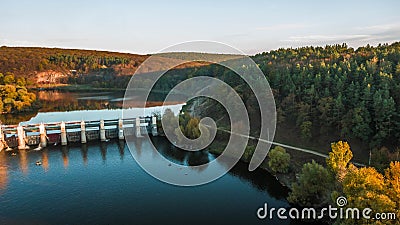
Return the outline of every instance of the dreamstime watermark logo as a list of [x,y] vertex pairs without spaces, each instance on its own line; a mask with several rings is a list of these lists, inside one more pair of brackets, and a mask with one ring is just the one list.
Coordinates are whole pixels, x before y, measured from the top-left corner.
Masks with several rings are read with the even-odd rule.
[[[275,134],[276,122],[276,112],[275,103],[271,89],[264,75],[253,60],[238,50],[222,43],[203,41],[195,41],[175,45],[163,50],[160,54],[155,54],[146,59],[137,70],[128,85],[125,93],[123,105],[123,118],[131,118],[137,116],[130,109],[140,103],[140,107],[145,108],[151,90],[164,74],[179,65],[201,61],[219,65],[227,68],[241,77],[252,91],[257,100],[261,115],[260,139],[268,140],[265,142],[258,142],[248,167],[250,171],[256,169],[264,160],[271,146],[271,142]],[[244,152],[248,141],[250,128],[249,116],[244,103],[234,88],[223,81],[207,74],[206,76],[198,76],[184,80],[171,89],[164,102],[163,108],[169,108],[164,103],[182,101],[182,99],[176,99],[177,94],[184,97],[186,102],[197,97],[206,97],[218,101],[225,109],[229,116],[231,128],[231,134],[227,145],[222,154],[215,159],[205,164],[194,166],[180,165],[170,161],[162,156],[153,145],[155,155],[162,159],[162,163],[155,165],[142,158],[134,149],[136,136],[132,135],[124,135],[131,153],[140,166],[148,173],[159,180],[175,185],[184,186],[193,186],[208,183],[224,175],[239,161]],[[198,151],[208,146],[215,138],[217,127],[213,119],[207,117],[201,119],[199,127],[201,132],[200,137],[194,140],[186,138],[179,128],[179,122],[169,123],[162,119],[162,125],[166,136],[171,143],[180,143],[179,148],[189,151]],[[215,52],[220,54],[195,54],[194,52],[202,53]],[[228,57],[219,53],[230,53]],[[142,117],[146,115],[144,108]],[[220,169],[223,164],[225,169]],[[156,72],[153,68],[159,68]],[[187,176],[182,176],[183,172]]]
[[347,198],[346,198],[343,196],[339,196],[336,200],[336,202],[337,206],[342,207],[346,205],[347,205]]
[[277,218],[283,220],[290,218],[291,219],[313,219],[313,220],[326,218],[333,219],[361,219],[388,220],[396,220],[396,214],[392,212],[381,212],[373,213],[371,208],[364,208],[362,209],[350,207],[345,207],[347,204],[347,199],[343,196],[339,196],[336,200],[337,208],[330,205],[327,207],[319,209],[313,208],[304,208],[300,209],[294,208],[273,208],[275,207],[268,208],[268,203],[264,203],[263,207],[258,208],[256,213],[258,218],[262,220],[265,219],[271,219]]

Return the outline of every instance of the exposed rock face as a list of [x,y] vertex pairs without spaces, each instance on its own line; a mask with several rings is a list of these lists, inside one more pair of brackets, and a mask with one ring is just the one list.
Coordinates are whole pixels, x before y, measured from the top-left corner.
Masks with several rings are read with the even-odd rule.
[[36,72],[36,83],[40,84],[49,83],[59,83],[59,80],[64,77],[66,77],[71,73],[66,73],[58,71],[51,70],[47,70],[47,71],[40,72]]

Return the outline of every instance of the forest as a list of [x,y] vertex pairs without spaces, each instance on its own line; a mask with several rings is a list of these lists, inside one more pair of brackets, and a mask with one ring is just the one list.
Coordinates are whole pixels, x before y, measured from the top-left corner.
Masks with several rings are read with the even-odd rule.
[[[320,47],[309,47],[280,49],[255,55],[253,59],[266,76],[273,91],[277,109],[277,126],[288,125],[295,128],[299,136],[305,141],[311,141],[326,136],[335,136],[337,140],[358,139],[363,145],[365,150],[373,150],[373,154],[387,165],[390,161],[398,157],[400,138],[400,42],[388,45],[368,46],[353,49],[345,44]],[[240,77],[231,71],[218,65],[210,65],[198,68],[179,69],[166,73],[154,87],[159,90],[168,90],[184,79],[197,76],[214,76],[220,78],[234,88],[242,98],[250,115],[252,128],[259,126],[259,110],[253,94]],[[206,100],[201,109],[203,114],[209,116],[220,114],[225,110],[214,101]],[[149,82],[144,75],[143,82]],[[252,134],[257,136],[256,130]]]
[[294,120],[304,138],[310,138],[317,132],[329,132],[332,127],[340,131],[341,136],[354,136],[365,142],[369,142],[371,148],[383,145],[398,145],[400,137],[399,111],[400,95],[400,43],[394,43],[390,45],[380,45],[373,47],[368,45],[357,49],[349,48],[346,44],[322,47],[307,47],[295,49],[281,49],[257,55],[254,58],[267,77],[274,91],[274,95],[280,114],[281,120],[288,119]]

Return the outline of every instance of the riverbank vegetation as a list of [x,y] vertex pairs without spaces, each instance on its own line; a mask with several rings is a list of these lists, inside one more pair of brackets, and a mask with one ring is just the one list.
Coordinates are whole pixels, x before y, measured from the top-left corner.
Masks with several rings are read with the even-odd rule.
[[8,73],[4,74],[0,73],[0,112],[5,113],[10,113],[23,111],[27,111],[31,110],[36,99],[36,95],[33,93],[28,91],[25,86],[27,81],[23,78],[19,78],[15,79],[14,74]]
[[[185,142],[178,133],[181,132],[186,138],[191,139],[196,139],[200,137],[200,135],[204,135],[204,139],[206,140],[210,137],[210,133],[208,129],[203,126],[200,122],[199,118],[193,117],[187,112],[185,112],[180,115],[175,116],[173,112],[169,109],[166,109],[162,117],[163,123],[166,126],[157,125],[161,128],[160,132],[164,135],[167,133],[174,136],[174,138],[178,141],[174,144],[178,146]],[[179,127],[173,130],[174,125],[179,123]]]
[[[383,174],[379,172],[373,167],[355,167],[350,161],[353,156],[348,143],[340,141],[332,144],[332,151],[326,161],[326,167],[314,162],[305,164],[297,180],[292,186],[292,191],[289,195],[288,200],[295,204],[304,207],[320,207],[330,205],[336,206],[336,202],[337,198],[342,196],[347,199],[347,204],[342,205],[345,209],[352,208],[357,208],[362,211],[365,208],[369,208],[373,211],[371,215],[373,218],[374,213],[392,213],[396,214],[396,218],[400,218],[400,162],[396,161],[391,162],[388,168],[385,169]],[[350,218],[336,221],[339,224],[398,224],[398,219],[393,218],[386,220],[368,220],[364,218],[358,220]]]
[[268,165],[271,170],[275,173],[287,173],[289,169],[290,161],[290,154],[288,154],[284,148],[280,146],[276,146],[276,147],[270,150],[268,154]]

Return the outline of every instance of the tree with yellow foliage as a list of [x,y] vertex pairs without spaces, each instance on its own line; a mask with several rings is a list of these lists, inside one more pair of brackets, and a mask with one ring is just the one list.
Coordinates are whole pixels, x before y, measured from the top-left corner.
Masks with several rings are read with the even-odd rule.
[[352,152],[348,143],[347,142],[339,141],[339,142],[331,144],[331,149],[333,150],[329,153],[329,157],[325,160],[328,166],[331,170],[335,174],[339,181],[343,180],[346,174],[348,165],[353,156]]
[[[358,168],[349,163],[352,157],[352,153],[349,145],[345,142],[332,143],[332,150],[326,163],[335,174],[342,193],[347,199],[348,203],[345,207],[353,208],[357,208],[361,210],[365,208],[371,208],[373,213],[396,213],[398,218],[400,216],[399,211],[400,205],[399,201],[400,197],[400,162],[392,162],[389,168],[385,170],[385,176],[377,171],[374,167],[364,167]],[[367,220],[363,219],[359,220],[348,219],[340,222],[342,224],[396,224],[396,221],[390,220],[381,221],[379,220]]]
[[[347,198],[348,203],[345,207],[362,209],[367,208],[373,209],[371,216],[375,213],[385,213],[394,212],[396,209],[396,202],[392,200],[391,196],[386,184],[384,176],[372,167],[366,167],[358,168],[353,165],[350,165],[347,173],[342,183],[343,191],[344,194]],[[363,219],[356,221],[352,219],[348,219],[343,223],[348,224],[395,224],[395,221],[378,221],[380,220]]]
[[389,168],[385,170],[386,187],[387,193],[390,197],[392,201],[396,202],[396,207],[395,207],[397,215],[397,218],[400,218],[400,162],[396,161],[397,162],[391,162]]

